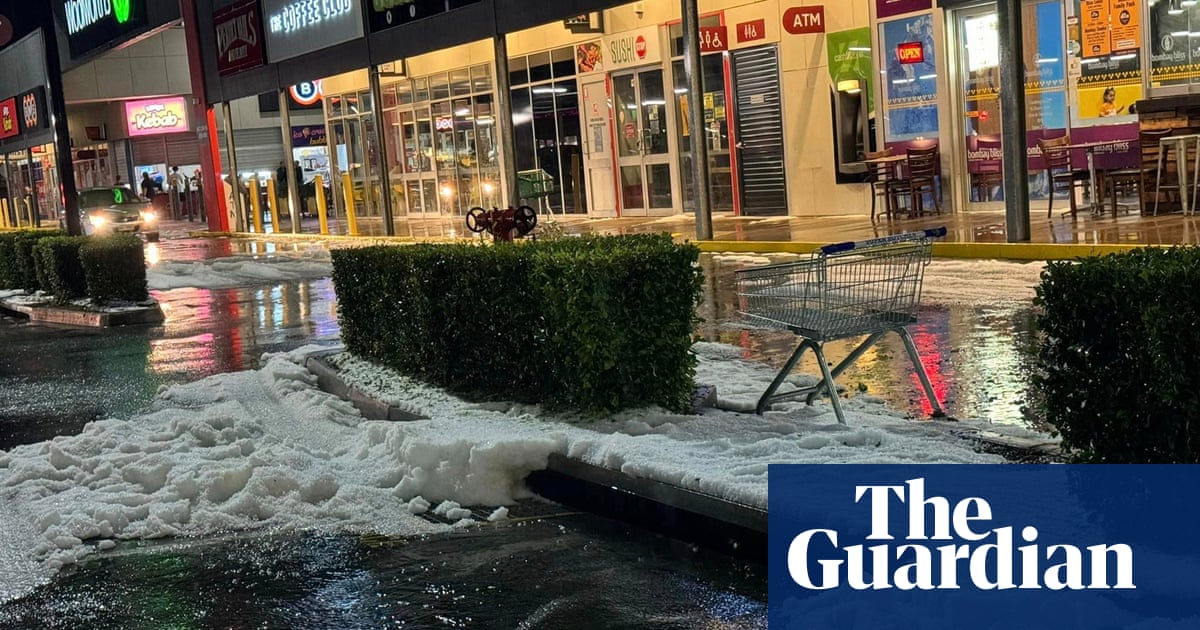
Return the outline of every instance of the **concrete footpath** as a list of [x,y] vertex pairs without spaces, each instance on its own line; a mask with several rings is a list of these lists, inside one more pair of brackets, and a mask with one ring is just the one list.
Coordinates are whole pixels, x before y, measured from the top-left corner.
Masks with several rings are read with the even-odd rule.
[[[1093,217],[1084,212],[1074,218],[1057,213],[1052,219],[1036,212],[1031,223],[1031,240],[1027,243],[1006,243],[1004,213],[996,211],[973,211],[920,217],[916,219],[872,222],[866,215],[795,217],[735,217],[721,214],[713,218],[714,240],[698,243],[704,251],[769,253],[774,252],[807,253],[827,243],[860,240],[945,226],[949,234],[935,243],[934,256],[960,258],[1031,260],[1065,259],[1120,252],[1147,245],[1168,246],[1200,243],[1200,219],[1176,214],[1151,217],[1128,215]],[[349,244],[436,242],[467,242],[481,238],[465,229],[462,217],[404,218],[395,220],[395,236],[384,236],[380,219],[363,218],[358,221],[361,236],[348,237],[344,221],[332,220],[329,235],[320,235],[315,224],[304,223],[301,234],[190,232],[194,236],[225,236],[282,241],[323,240]],[[694,215],[684,214],[667,217],[590,218],[578,215],[541,215],[543,230],[551,221],[567,234],[605,234],[670,233],[681,241],[695,241]]]

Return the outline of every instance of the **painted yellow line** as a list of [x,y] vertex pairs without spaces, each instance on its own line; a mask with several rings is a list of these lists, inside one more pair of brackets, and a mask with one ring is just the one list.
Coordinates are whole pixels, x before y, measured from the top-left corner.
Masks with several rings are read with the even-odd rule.
[[434,242],[471,242],[466,239],[453,239],[441,237],[427,237],[370,235],[364,236],[328,235],[309,233],[265,233],[241,232],[189,231],[188,236],[194,238],[226,238],[277,241],[289,240],[302,241],[346,241],[369,242],[417,243]]
[[[1027,260],[1061,260],[1125,252],[1144,247],[1158,247],[1154,245],[1074,244],[994,243],[982,243],[934,242],[933,247],[933,256],[943,258]],[[719,253],[786,253],[809,254],[827,243],[766,241],[706,241],[694,243],[704,252]]]

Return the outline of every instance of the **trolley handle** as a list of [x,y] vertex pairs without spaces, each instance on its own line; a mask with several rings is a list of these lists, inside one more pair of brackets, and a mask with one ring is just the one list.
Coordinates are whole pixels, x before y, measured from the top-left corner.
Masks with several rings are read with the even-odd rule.
[[819,250],[822,254],[827,255],[851,251],[862,248],[882,246],[902,242],[944,237],[947,233],[947,227],[941,227],[928,229],[918,232],[912,232],[861,241],[850,241],[822,246]]

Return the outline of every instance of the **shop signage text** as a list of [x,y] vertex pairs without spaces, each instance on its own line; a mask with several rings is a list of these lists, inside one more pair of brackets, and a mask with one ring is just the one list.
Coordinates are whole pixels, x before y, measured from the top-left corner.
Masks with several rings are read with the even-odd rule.
[[375,32],[403,24],[427,18],[463,7],[479,3],[483,0],[372,0],[368,3],[370,7],[370,31]]
[[317,146],[323,146],[327,144],[327,134],[325,125],[291,126],[292,142],[293,148],[299,148]]
[[921,42],[908,42],[897,45],[897,60],[902,64],[913,64],[924,63],[925,59],[923,46]]
[[766,30],[765,19],[760,19],[736,24],[737,40],[740,43],[761,40],[766,38]]
[[125,107],[128,135],[132,137],[150,135],[185,132],[189,129],[186,98],[181,97],[126,102]]
[[656,63],[661,60],[657,37],[657,27],[648,27],[608,37],[604,39],[607,66],[609,70],[637,65],[645,63]]
[[724,51],[728,49],[728,40],[727,27],[723,25],[719,26],[703,26],[699,27],[700,48],[702,53]]
[[46,111],[45,86],[40,86],[17,97],[17,102],[19,106],[23,125],[22,129],[26,131],[45,128],[49,126]]
[[814,34],[826,32],[824,9],[824,5],[811,5],[800,7],[793,7],[786,10],[783,15],[783,27],[789,34]]
[[0,139],[10,138],[19,134],[20,132],[16,100],[14,97],[0,102]]
[[261,0],[266,33],[266,47],[269,60],[276,61],[287,59],[363,37],[360,0]]
[[259,13],[257,0],[245,0],[214,13],[213,18],[218,53],[217,66],[219,75],[225,76],[262,65],[265,61],[262,38],[261,17]]
[[145,0],[66,0],[62,4],[62,11],[71,54],[76,57],[117,40],[147,25]]
[[435,130],[440,131],[453,131],[453,121],[452,117],[446,116],[435,118]]

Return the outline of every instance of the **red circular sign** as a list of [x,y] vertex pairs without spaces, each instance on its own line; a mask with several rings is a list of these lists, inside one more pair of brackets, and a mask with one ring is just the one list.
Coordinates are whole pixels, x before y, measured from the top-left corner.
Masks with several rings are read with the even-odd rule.
[[11,41],[13,34],[13,29],[11,21],[5,15],[0,15],[0,48],[6,45]]
[[639,59],[644,59],[647,51],[647,46],[646,41],[644,37],[639,35],[635,40],[635,53]]

